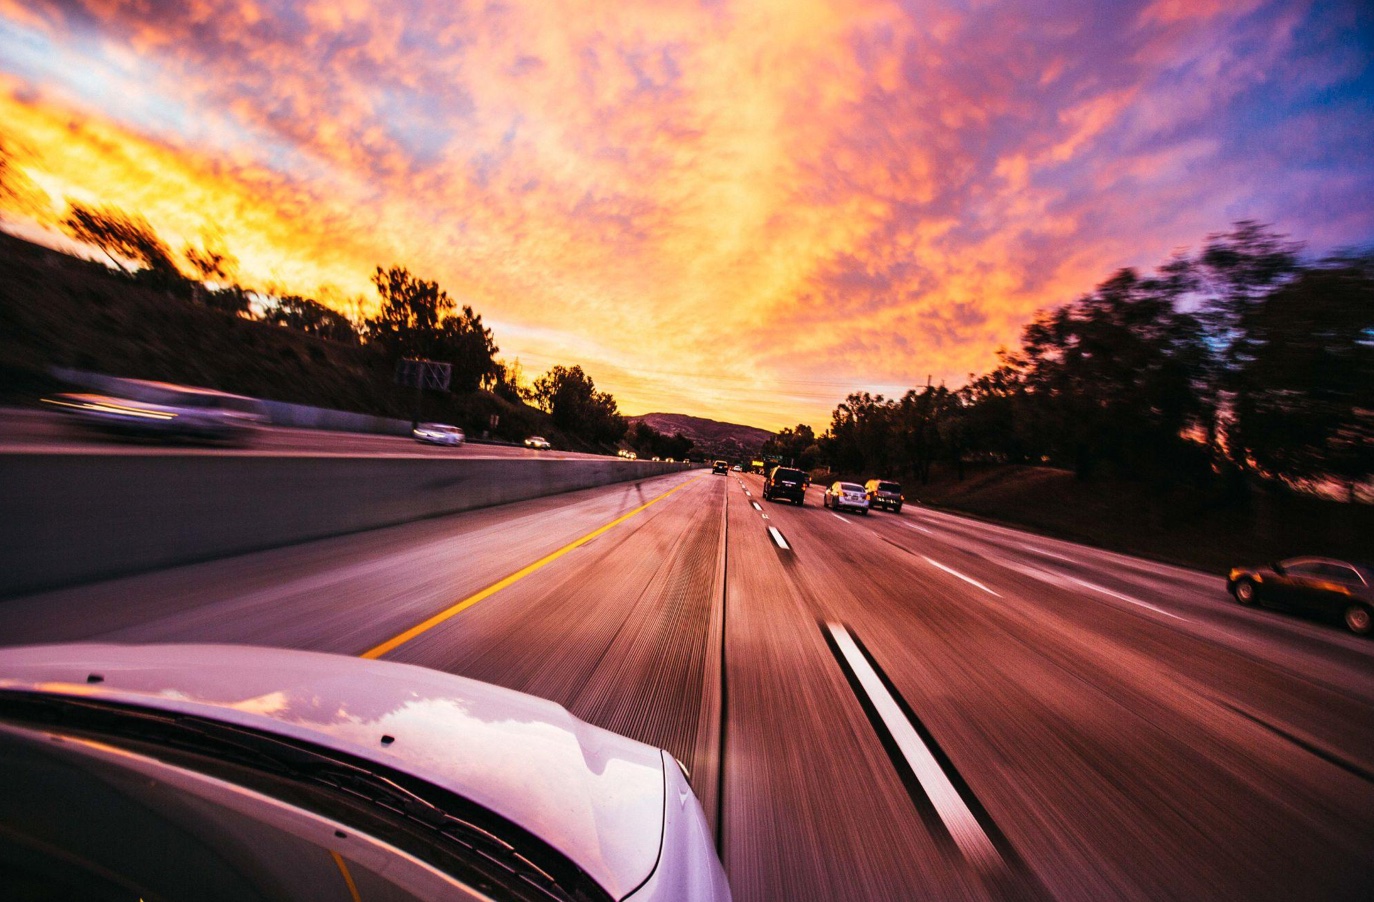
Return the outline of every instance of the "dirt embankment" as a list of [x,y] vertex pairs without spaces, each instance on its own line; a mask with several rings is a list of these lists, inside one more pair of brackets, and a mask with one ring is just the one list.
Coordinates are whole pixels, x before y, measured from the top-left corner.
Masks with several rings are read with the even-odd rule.
[[906,483],[906,498],[1032,529],[1053,536],[1218,572],[1238,563],[1258,563],[1307,553],[1367,561],[1374,559],[1374,506],[1342,503],[1284,491],[1254,490],[1247,504],[1225,504],[1203,492],[1181,487],[1161,488],[1108,478],[1080,481],[1069,471],[1014,465],[967,466],[964,480],[958,480],[952,470],[936,469],[928,486]]

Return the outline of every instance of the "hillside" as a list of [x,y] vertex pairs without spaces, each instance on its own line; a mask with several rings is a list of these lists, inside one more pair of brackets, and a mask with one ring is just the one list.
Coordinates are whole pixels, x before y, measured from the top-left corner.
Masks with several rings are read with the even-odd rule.
[[745,425],[722,422],[683,414],[661,413],[649,413],[643,415],[626,418],[630,424],[644,422],[655,430],[666,435],[680,434],[692,441],[694,445],[693,452],[739,459],[754,455],[762,444],[774,435],[769,431]]
[[[220,312],[135,282],[100,265],[44,248],[0,232],[0,402],[33,405],[41,395],[63,388],[48,372],[52,366],[208,387],[266,399],[406,419],[413,414],[414,392],[394,385],[390,364],[368,348],[325,340],[301,332]],[[560,447],[591,451],[585,443],[557,431],[543,412],[481,391],[457,395],[426,393],[423,417],[457,424],[476,437],[487,429],[492,414],[500,417],[494,437],[518,441],[532,433],[545,434]]]
[[1039,532],[1092,545],[1187,565],[1218,573],[1237,563],[1267,562],[1304,553],[1360,560],[1374,559],[1374,505],[1340,503],[1276,488],[1254,490],[1247,505],[1225,505],[1201,492],[1178,486],[1169,489],[1104,477],[1082,482],[1065,470],[1015,465],[969,464],[963,481],[946,467],[935,467],[930,484],[906,483],[906,498],[1026,527]]

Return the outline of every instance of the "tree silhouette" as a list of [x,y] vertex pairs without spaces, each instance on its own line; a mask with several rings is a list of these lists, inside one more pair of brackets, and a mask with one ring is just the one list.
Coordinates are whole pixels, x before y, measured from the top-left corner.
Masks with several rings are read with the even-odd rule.
[[402,266],[394,265],[387,270],[377,267],[372,279],[382,300],[380,312],[365,322],[368,339],[383,347],[392,358],[419,358],[443,361],[452,364],[452,389],[458,391],[472,391],[498,371],[495,356],[498,350],[490,330],[482,325],[481,316],[465,305],[455,314],[455,303],[436,282],[417,278]]
[[555,365],[550,371],[536,379],[532,391],[532,398],[541,409],[550,414],[555,425],[564,430],[581,436],[595,442],[613,443],[625,435],[625,421],[618,411],[618,405],[610,394],[597,391],[592,380],[579,366],[567,367]]
[[[60,222],[63,230],[76,239],[99,249],[122,272],[131,273],[140,267],[159,276],[180,278],[180,273],[167,246],[156,234],[147,220],[140,216],[129,214],[112,207],[95,207],[69,200],[69,210]],[[123,260],[137,265],[132,269],[125,266]]]
[[1305,272],[1261,300],[1249,304],[1238,325],[1246,338],[1237,383],[1242,388],[1236,400],[1234,437],[1244,455],[1267,475],[1298,483],[1338,480],[1345,484],[1350,500],[1355,500],[1356,486],[1374,476],[1374,259],[1337,261]]
[[265,311],[264,320],[272,324],[293,329],[325,339],[343,343],[356,344],[358,340],[357,330],[347,317],[312,299],[294,295],[287,295],[276,299]]

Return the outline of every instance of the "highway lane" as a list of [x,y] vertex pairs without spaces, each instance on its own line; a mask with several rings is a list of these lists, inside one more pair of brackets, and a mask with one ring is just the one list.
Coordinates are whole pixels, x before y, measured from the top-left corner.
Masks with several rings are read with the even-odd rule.
[[271,426],[260,429],[250,441],[240,447],[118,438],[83,426],[63,414],[26,408],[0,408],[0,453],[188,455],[348,457],[364,455],[375,457],[438,457],[519,458],[577,459],[582,458],[604,459],[608,456],[556,450],[539,451],[515,446],[470,442],[457,448],[420,443],[407,436],[399,436]]
[[[1368,898],[1374,868],[1374,645],[1324,626],[1230,603],[1216,577],[1158,565],[908,505],[901,515],[833,516],[813,489],[806,508],[759,502],[759,478],[698,472],[579,492],[5,602],[0,608],[0,640],[231,641],[366,654],[437,614],[444,618],[383,654],[553,698],[592,722],[666,747],[685,763],[722,840],[722,855],[737,899],[1063,898]],[[957,798],[943,802],[889,733],[830,625],[842,625],[947,774]],[[488,587],[543,562],[496,593],[463,607]]]
[[[1219,579],[1129,559],[1102,569],[1103,553],[908,506],[900,517],[876,512],[866,516],[764,505],[795,551],[798,591],[823,600],[823,617],[841,619],[853,627],[1037,879],[1058,898],[1358,898],[1371,889],[1374,705],[1370,644],[1322,626],[1240,608],[1229,601]],[[1007,539],[1037,564],[1014,560]]]

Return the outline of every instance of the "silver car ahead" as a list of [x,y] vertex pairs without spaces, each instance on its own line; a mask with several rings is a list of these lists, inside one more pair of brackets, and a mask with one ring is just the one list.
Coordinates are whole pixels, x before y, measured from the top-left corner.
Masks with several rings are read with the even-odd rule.
[[869,501],[865,488],[859,484],[844,482],[834,482],[825,492],[823,500],[824,506],[840,511],[847,509],[859,511],[866,515],[869,510]]
[[530,436],[524,440],[524,447],[537,450],[550,450],[552,447],[550,442],[540,436]]
[[553,702],[412,665],[290,650],[208,645],[59,645],[0,649],[0,881],[19,893],[41,888],[43,898],[253,900],[696,900],[727,902],[730,892],[703,813],[679,766],[668,753],[584,723]]
[[450,446],[461,446],[465,440],[465,433],[460,428],[451,425],[436,423],[421,423],[413,430],[412,435],[417,441],[434,444]]

